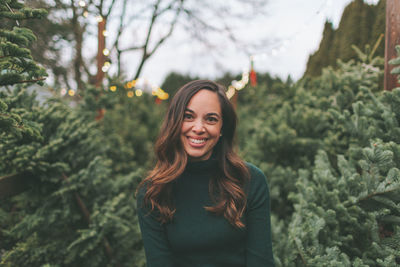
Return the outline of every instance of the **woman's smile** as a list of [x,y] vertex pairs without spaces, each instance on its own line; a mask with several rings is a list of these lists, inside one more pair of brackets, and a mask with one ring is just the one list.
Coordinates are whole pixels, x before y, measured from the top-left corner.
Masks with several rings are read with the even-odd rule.
[[195,146],[196,147],[201,147],[206,144],[207,139],[203,138],[194,138],[188,137],[189,140],[191,145]]

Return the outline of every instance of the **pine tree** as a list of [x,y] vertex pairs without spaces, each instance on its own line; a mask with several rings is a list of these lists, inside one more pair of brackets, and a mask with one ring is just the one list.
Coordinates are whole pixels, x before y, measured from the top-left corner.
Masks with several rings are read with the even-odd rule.
[[400,127],[400,89],[383,93],[379,82],[382,77],[382,59],[373,57],[373,49],[366,47],[365,51],[354,48],[360,60],[345,62],[339,60],[337,70],[330,67],[323,70],[321,76],[313,79],[304,79],[289,87],[284,88],[280,95],[269,93],[262,84],[254,90],[266,97],[262,98],[257,94],[247,94],[252,106],[240,107],[241,128],[245,123],[242,140],[242,152],[246,159],[259,165],[266,174],[271,192],[273,243],[277,266],[397,266],[400,262],[399,207],[400,177]]
[[[99,99],[97,95],[88,96],[90,92],[100,93],[94,90],[89,90],[82,103],[76,108],[72,108],[60,99],[50,99],[42,104],[38,102],[34,93],[29,93],[23,82],[26,78],[35,83],[40,79],[33,70],[13,73],[16,78],[4,79],[9,87],[0,89],[0,181],[22,176],[27,190],[12,197],[2,198],[0,202],[0,266],[104,266],[109,265],[132,266],[144,266],[144,256],[136,214],[134,192],[138,183],[144,174],[144,169],[131,160],[131,164],[136,167],[128,173],[119,172],[113,167],[114,163],[110,156],[110,148],[113,144],[109,142],[98,121],[94,121],[92,106],[105,104],[91,100]],[[28,14],[37,14],[13,2],[7,1],[3,5]],[[24,40],[27,32],[15,30],[10,36],[11,40]],[[0,73],[10,74],[9,64],[3,64]],[[28,61],[19,57],[16,63]],[[10,58],[5,56],[3,63]],[[3,47],[10,46],[9,41]],[[32,60],[30,66],[36,65]]]
[[[345,62],[358,57],[352,47],[354,45],[358,47],[373,46],[385,31],[385,19],[386,13],[385,8],[386,4],[386,0],[380,0],[377,5],[369,5],[362,0],[355,0],[345,7],[339,25],[337,29],[332,29],[332,34],[328,32],[329,28],[325,25],[323,37],[321,41],[319,49],[313,54],[309,58],[304,76],[315,77],[321,75],[322,68],[328,66],[337,67],[337,58]],[[384,57],[384,45],[381,41],[376,49],[376,55]]]
[[307,65],[306,70],[304,75],[315,76],[320,75],[322,70],[324,66],[330,65],[334,65],[336,58],[330,55],[333,55],[332,50],[333,49],[332,45],[334,38],[335,31],[334,31],[332,23],[327,21],[324,27],[323,36],[318,50],[314,54],[310,55],[308,62],[307,60]]
[[389,61],[389,64],[396,65],[397,65],[396,67],[391,70],[391,74],[396,74],[398,79],[398,83],[400,84],[400,52],[400,45],[397,45],[395,48],[398,55],[398,57]]
[[11,29],[0,28],[0,69],[2,70],[0,74],[0,86],[10,85],[19,83],[34,82],[41,84],[44,79],[44,76],[47,76],[45,70],[33,61],[30,50],[27,48],[36,38],[31,29],[19,27],[19,21],[34,18],[42,18],[46,13],[46,11],[42,9],[33,9],[25,7],[22,4],[15,0],[0,0],[0,19],[6,19],[15,20],[16,25]]
[[99,266],[114,262],[121,262],[122,266],[141,265],[144,259],[141,247],[141,239],[136,217],[134,193],[137,184],[144,174],[142,168],[137,168],[123,176],[113,173],[112,162],[107,156],[109,147],[98,125],[89,112],[71,108],[57,100],[52,100],[41,106],[34,102],[23,100],[31,97],[24,89],[11,95],[2,92],[1,98],[8,108],[7,113],[17,113],[25,125],[31,125],[37,135],[17,135],[3,129],[0,144],[0,177],[16,173],[25,175],[29,190],[12,198],[1,201],[0,211],[1,239],[1,264],[7,266],[41,266],[45,264],[72,266]]

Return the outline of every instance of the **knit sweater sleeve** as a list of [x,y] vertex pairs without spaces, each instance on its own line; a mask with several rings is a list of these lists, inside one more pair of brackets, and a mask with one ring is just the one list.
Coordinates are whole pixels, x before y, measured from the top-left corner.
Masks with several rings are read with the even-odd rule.
[[272,250],[271,228],[270,217],[270,203],[269,190],[266,178],[260,169],[251,164],[248,164],[251,176],[250,184],[248,194],[246,218],[247,235],[246,244],[246,267],[260,267],[258,266],[270,267],[274,266],[274,262]]
[[145,189],[143,186],[139,191],[137,197],[137,206],[139,223],[142,235],[146,258],[146,267],[174,267],[173,259],[172,254],[165,230],[163,225],[157,220],[155,212],[149,212],[150,208],[145,206],[143,201],[145,193]]

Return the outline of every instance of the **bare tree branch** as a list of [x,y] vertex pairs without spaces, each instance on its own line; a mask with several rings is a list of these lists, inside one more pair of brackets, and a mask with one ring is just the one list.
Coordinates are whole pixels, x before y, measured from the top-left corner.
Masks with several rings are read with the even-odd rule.
[[[149,42],[151,35],[151,33],[154,23],[159,16],[167,10],[171,9],[173,5],[171,4],[166,7],[168,8],[163,9],[162,12],[157,13],[158,6],[155,6],[155,7],[152,19],[147,35],[146,41],[144,45],[143,50],[141,61],[138,66],[134,79],[138,78],[142,70],[144,64],[147,59],[154,54],[154,53],[166,39],[170,37],[172,34],[180,14],[182,10],[183,1],[181,0],[180,3],[175,12],[174,20],[170,23],[169,30],[165,35],[158,40],[153,48],[149,52],[148,49]],[[161,2],[159,1],[158,0],[157,5]]]
[[107,18],[108,18],[113,9],[114,5],[116,1],[114,0],[112,0],[111,4],[110,5],[106,14],[107,15],[103,15]]
[[[61,31],[61,43],[55,38],[46,50],[62,59],[63,53],[58,50],[61,45],[65,50],[73,48],[74,55],[69,64],[60,61],[54,56],[54,62],[50,62],[46,66],[58,63],[60,68],[64,68],[67,73],[57,71],[54,75],[59,77],[54,79],[64,84],[70,84],[82,89],[85,83],[90,81],[93,76],[90,71],[95,63],[93,55],[89,58],[84,58],[82,53],[87,50],[82,47],[87,41],[96,35],[86,30],[94,30],[94,23],[81,17],[86,10],[93,14],[100,14],[105,20],[109,17],[107,28],[111,33],[113,40],[107,40],[111,53],[110,58],[116,66],[110,70],[116,70],[116,75],[123,73],[123,54],[132,53],[139,57],[137,66],[133,73],[136,78],[140,75],[149,58],[154,56],[159,50],[175,32],[181,30],[189,34],[190,42],[199,41],[207,49],[209,54],[220,57],[227,45],[222,46],[221,42],[227,42],[246,54],[250,54],[260,50],[259,47],[265,48],[271,43],[258,37],[256,41],[243,40],[238,34],[237,28],[255,17],[265,11],[264,7],[267,0],[229,0],[225,1],[205,0],[148,0],[144,1],[120,0],[86,0],[88,4],[84,7],[77,6],[75,1],[54,0],[55,6],[49,7],[55,10],[51,14],[54,25],[58,22],[68,30]],[[114,19],[116,23],[109,22]]]

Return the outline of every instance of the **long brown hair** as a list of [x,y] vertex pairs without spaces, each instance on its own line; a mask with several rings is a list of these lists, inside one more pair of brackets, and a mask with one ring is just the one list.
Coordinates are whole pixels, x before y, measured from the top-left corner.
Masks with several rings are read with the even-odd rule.
[[180,140],[181,129],[185,110],[191,98],[200,90],[209,90],[215,92],[218,96],[221,107],[223,124],[221,131],[223,134],[214,148],[214,153],[217,159],[219,168],[218,175],[210,179],[209,188],[209,193],[216,205],[209,207],[205,207],[206,210],[223,216],[233,225],[240,228],[245,226],[240,219],[244,212],[246,205],[246,196],[244,187],[250,178],[249,172],[244,162],[233,150],[235,133],[237,121],[236,113],[232,104],[227,97],[225,93],[225,88],[221,85],[212,81],[206,80],[196,80],[186,84],[179,89],[173,98],[168,109],[161,127],[159,136],[155,144],[155,152],[157,161],[154,169],[150,171],[149,175],[139,184],[139,188],[144,186],[146,189],[144,200],[144,204],[151,204],[151,210],[158,209],[161,223],[166,223],[172,220],[175,210],[172,199],[172,182],[176,179],[184,172],[188,159]]

